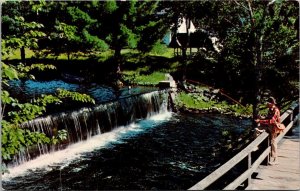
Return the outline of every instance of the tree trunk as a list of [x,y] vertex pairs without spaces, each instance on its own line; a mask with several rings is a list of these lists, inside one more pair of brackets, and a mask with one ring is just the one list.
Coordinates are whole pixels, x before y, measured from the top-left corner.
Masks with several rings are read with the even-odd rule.
[[121,47],[117,46],[115,49],[114,58],[115,63],[116,63],[115,67],[115,71],[117,79],[120,79],[121,75]]
[[261,83],[262,79],[263,59],[263,39],[265,31],[264,32],[265,19],[266,15],[268,12],[268,6],[271,4],[268,4],[264,10],[262,17],[263,18],[259,21],[262,23],[255,23],[256,21],[254,20],[252,7],[251,6],[251,2],[252,1],[248,0],[248,6],[250,14],[251,22],[253,29],[251,37],[254,44],[252,44],[252,50],[254,53],[253,57],[255,70],[255,88],[254,93],[253,114],[253,119],[257,119],[259,114],[258,105],[260,103],[261,99]]
[[184,81],[186,80],[187,70],[187,48],[189,47],[190,41],[190,31],[189,31],[191,23],[191,21],[187,16],[186,21],[186,36],[187,40],[186,45],[183,46],[186,46],[182,48],[182,55],[184,67],[183,72],[182,80]]
[[253,107],[253,115],[254,119],[258,117],[258,113],[259,113],[257,105],[261,100],[261,91],[260,87],[261,87],[262,76],[262,72],[263,66],[262,67],[263,52],[262,47],[263,49],[263,34],[259,34],[258,36],[259,38],[258,42],[255,44],[257,45],[256,50],[257,51],[256,56],[256,61],[255,71],[256,83],[255,100]]
[[182,49],[182,57],[183,69],[182,80],[184,83],[186,79],[187,67],[187,57],[186,50],[187,50],[184,46]]
[[25,52],[25,48],[23,45],[20,49],[21,61],[23,64],[26,64]]

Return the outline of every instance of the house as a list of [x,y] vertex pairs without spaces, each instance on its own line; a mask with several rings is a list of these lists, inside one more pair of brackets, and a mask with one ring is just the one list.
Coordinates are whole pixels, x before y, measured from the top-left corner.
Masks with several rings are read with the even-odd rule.
[[218,39],[215,37],[211,37],[209,33],[205,30],[197,29],[196,28],[191,20],[186,20],[184,17],[179,23],[178,30],[177,28],[176,33],[172,33],[171,30],[166,34],[163,40],[170,48],[174,48],[174,55],[178,56],[183,54],[182,53],[182,49],[186,49],[186,54],[188,55],[192,55],[200,51],[200,49],[205,50],[208,48],[215,51],[220,52],[220,51],[222,47],[219,42],[218,44]]

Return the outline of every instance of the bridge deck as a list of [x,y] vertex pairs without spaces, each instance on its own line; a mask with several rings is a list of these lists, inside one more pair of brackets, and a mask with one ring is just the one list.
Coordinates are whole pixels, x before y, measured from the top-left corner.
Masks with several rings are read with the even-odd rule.
[[293,136],[286,136],[279,142],[278,147],[278,159],[279,163],[278,165],[268,166],[260,165],[255,174],[258,173],[257,176],[252,178],[251,184],[247,189],[254,190],[300,190],[300,145],[299,130],[299,126],[293,130]]

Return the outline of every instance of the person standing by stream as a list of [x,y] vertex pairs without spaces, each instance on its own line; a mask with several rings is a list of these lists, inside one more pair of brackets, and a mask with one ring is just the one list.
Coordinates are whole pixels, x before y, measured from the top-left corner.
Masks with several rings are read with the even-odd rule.
[[256,119],[255,122],[261,125],[259,128],[256,128],[256,131],[261,132],[265,130],[269,133],[270,137],[271,145],[271,156],[273,159],[269,164],[271,165],[278,164],[277,155],[277,144],[275,143],[275,139],[280,132],[284,129],[284,126],[280,125],[281,124],[280,119],[280,111],[276,105],[276,101],[274,97],[270,97],[267,102],[267,107],[269,108],[268,115],[267,114],[266,118]]

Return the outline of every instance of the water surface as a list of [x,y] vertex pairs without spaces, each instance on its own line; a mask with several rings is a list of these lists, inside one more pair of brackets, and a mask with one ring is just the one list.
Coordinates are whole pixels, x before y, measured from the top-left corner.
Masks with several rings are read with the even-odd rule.
[[225,158],[229,156],[222,151],[222,147],[227,140],[223,137],[222,132],[227,131],[231,136],[232,142],[237,140],[251,124],[251,120],[245,120],[219,115],[182,115],[166,112],[154,116],[145,120],[141,120],[124,127],[120,127],[110,132],[95,136],[86,141],[83,141],[70,146],[64,150],[58,151],[47,156],[42,156],[21,166],[10,169],[12,174],[4,176],[3,187],[9,190],[47,190],[51,189],[60,190],[98,190],[121,189],[132,189],[136,190],[147,189],[187,189],[192,186],[223,163]]
[[9,88],[13,95],[22,99],[26,100],[39,97],[42,94],[54,94],[58,88],[65,89],[71,91],[76,91],[82,93],[88,94],[95,99],[96,103],[101,103],[115,100],[121,98],[123,98],[134,95],[137,95],[158,90],[158,88],[152,87],[135,86],[131,87],[124,87],[118,90],[106,85],[96,84],[97,83],[85,84],[71,83],[60,80],[41,81],[29,80],[24,81],[18,80],[14,80],[9,82],[10,86]]

